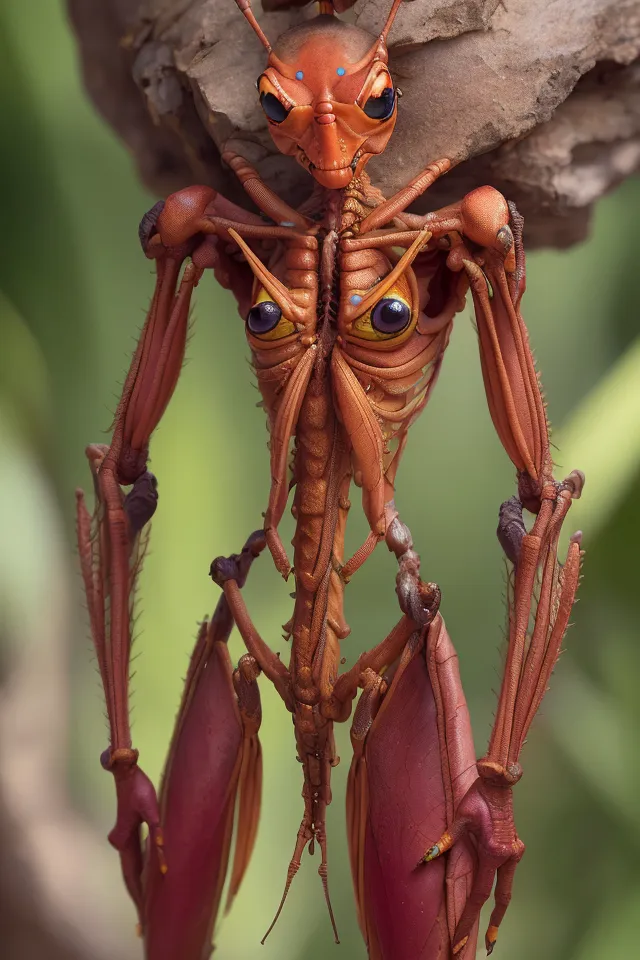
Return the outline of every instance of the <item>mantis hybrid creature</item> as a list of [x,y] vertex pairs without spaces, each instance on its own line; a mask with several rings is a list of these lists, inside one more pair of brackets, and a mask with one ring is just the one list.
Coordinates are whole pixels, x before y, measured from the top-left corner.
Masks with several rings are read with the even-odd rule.
[[[388,68],[387,37],[401,1],[396,0],[377,39],[335,17],[332,4],[320,3],[320,16],[289,31],[272,47],[245,0],[235,1],[269,55],[257,85],[276,146],[307,169],[316,182],[310,199],[297,211],[281,200],[240,156],[224,155],[259,212],[249,213],[205,186],[190,187],[157,204],[142,220],[139,238],[158,269],[155,293],[117,408],[111,445],[87,448],[97,500],[93,522],[80,490],[77,495],[80,558],[110,725],[110,744],[100,760],[115,778],[118,812],[110,840],[120,854],[125,882],[136,905],[148,960],[203,960],[207,958],[230,855],[234,810],[239,810],[228,900],[236,894],[251,855],[259,815],[261,778],[259,674],[271,680],[292,716],[298,758],[302,764],[304,809],[276,920],[306,849],[320,848],[319,871],[337,942],[329,895],[325,816],[336,757],[332,724],[347,720],[360,689],[351,735],[354,750],[347,795],[348,838],[359,921],[371,959],[424,960],[474,956],[479,914],[495,883],[495,904],[485,942],[490,954],[510,898],[514,871],[524,851],[513,822],[512,787],[521,778],[520,752],[556,662],[578,584],[581,555],[579,533],[571,539],[564,565],[556,557],[562,524],[585,479],[577,470],[561,483],[553,479],[546,415],[519,305],[526,285],[521,218],[492,187],[478,188],[454,205],[422,217],[406,212],[409,205],[452,166],[446,158],[432,164],[390,200],[383,197],[364,172],[370,156],[383,152],[397,120],[397,95]],[[156,480],[147,469],[149,441],[175,388],[184,356],[191,294],[207,268],[237,299],[269,425],[271,487],[262,530],[252,535],[239,555],[214,560],[210,573],[223,592],[213,617],[199,629],[158,801],[132,744],[127,705],[133,595],[157,498]],[[426,404],[437,379],[454,320],[470,289],[476,314],[482,371],[493,424],[517,472],[518,495],[501,506],[498,535],[510,564],[508,646],[497,712],[487,753],[477,761],[455,653],[439,611],[440,590],[420,577],[420,561],[394,501],[394,480],[410,427]],[[402,617],[389,635],[340,676],[340,645],[350,632],[343,614],[344,586],[383,540],[398,559],[396,590]],[[296,604],[287,630],[293,643],[288,667],[267,645],[252,622],[241,591],[252,562],[266,546],[284,579],[294,574]],[[343,556],[351,482],[359,486],[370,534],[350,560]],[[292,488],[296,526],[291,561],[277,531]],[[248,651],[233,670],[225,644],[235,624]],[[536,516],[528,532],[523,521],[523,507]]]

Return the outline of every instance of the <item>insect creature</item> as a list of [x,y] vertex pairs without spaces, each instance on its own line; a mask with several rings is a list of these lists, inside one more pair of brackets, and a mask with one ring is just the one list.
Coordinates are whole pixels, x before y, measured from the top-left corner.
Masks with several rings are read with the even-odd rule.
[[[147,960],[203,960],[208,954],[229,858],[235,809],[238,814],[229,896],[233,900],[249,861],[259,818],[261,775],[259,675],[272,682],[290,712],[303,776],[303,813],[276,920],[306,848],[320,850],[319,872],[337,941],[329,894],[326,819],[332,767],[337,763],[332,725],[346,721],[361,690],[351,730],[354,753],[348,780],[348,837],[358,916],[370,957],[386,960],[474,957],[479,913],[495,885],[495,904],[485,942],[491,953],[509,900],[515,868],[524,851],[513,822],[512,787],[521,777],[521,747],[548,685],[577,589],[581,556],[579,533],[571,539],[564,565],[556,558],[561,526],[585,479],[577,470],[560,483],[553,478],[546,415],[520,309],[525,283],[522,219],[496,190],[482,186],[451,207],[419,217],[406,208],[452,165],[446,158],[430,164],[405,189],[386,200],[364,170],[370,157],[385,150],[396,121],[399,99],[388,68],[387,37],[401,1],[395,0],[378,38],[339,20],[326,2],[319,17],[293,28],[271,46],[246,0],[235,1],[269,54],[257,90],[277,148],[300,163],[316,181],[311,198],[296,211],[275,194],[244,159],[230,152],[224,156],[260,213],[249,213],[203,185],[182,190],[152,208],[139,226],[143,250],[156,262],[158,282],[117,410],[111,444],[88,447],[97,503],[93,521],[80,490],[77,496],[80,558],[110,725],[110,743],[100,760],[115,778],[118,812],[110,840],[120,854],[125,882],[137,907]],[[127,702],[133,595],[157,501],[157,483],[147,468],[149,442],[175,387],[184,357],[191,294],[207,268],[237,299],[269,425],[271,486],[262,529],[251,536],[240,554],[214,560],[209,573],[223,591],[213,617],[200,627],[158,800],[132,745]],[[507,653],[495,722],[487,752],[477,761],[454,649],[439,611],[440,590],[420,577],[420,560],[394,500],[394,481],[409,430],[434,388],[453,324],[469,290],[473,298],[487,401],[496,430],[517,471],[517,495],[501,506],[498,535],[511,567]],[[401,617],[389,635],[340,675],[341,644],[349,632],[343,609],[344,588],[381,541],[398,557],[396,588]],[[241,592],[252,562],[266,547],[281,574],[295,583],[290,662],[282,662],[255,627]],[[351,558],[343,556],[352,482],[360,488],[370,535]],[[291,490],[296,527],[291,559],[278,533]],[[233,669],[225,646],[235,624],[248,651]],[[529,531],[523,521],[523,507],[535,516]]]

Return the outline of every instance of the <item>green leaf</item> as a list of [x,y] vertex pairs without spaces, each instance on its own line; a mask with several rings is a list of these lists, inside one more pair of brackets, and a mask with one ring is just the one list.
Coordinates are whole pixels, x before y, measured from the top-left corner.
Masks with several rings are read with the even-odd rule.
[[553,439],[558,449],[554,459],[568,472],[576,467],[584,472],[587,480],[584,494],[575,515],[591,539],[604,527],[624,496],[640,468],[640,338],[638,338],[587,396]]

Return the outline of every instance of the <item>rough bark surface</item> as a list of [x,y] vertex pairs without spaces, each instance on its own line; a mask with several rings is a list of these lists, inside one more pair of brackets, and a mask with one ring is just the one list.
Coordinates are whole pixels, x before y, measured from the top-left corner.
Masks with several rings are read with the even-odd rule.
[[[447,155],[460,165],[423,199],[419,211],[450,203],[474,186],[490,182],[518,204],[527,221],[527,246],[567,246],[585,237],[593,201],[640,167],[640,0],[412,0],[401,6],[390,37],[392,73],[403,94],[398,124],[388,150],[368,166],[375,183],[389,196],[431,161]],[[226,143],[255,163],[266,180],[290,202],[299,202],[311,188],[308,173],[274,151],[253,83],[265,64],[265,52],[232,0],[102,0],[68,0],[71,17],[78,36],[87,86],[99,109],[132,149],[144,180],[155,193],[163,194],[195,182],[209,183],[236,201],[242,197],[219,158]],[[298,0],[266,0],[253,6],[266,33],[272,40],[294,23],[314,15],[314,5]],[[375,35],[385,21],[391,0],[336,0],[336,8],[354,7],[345,15]]]

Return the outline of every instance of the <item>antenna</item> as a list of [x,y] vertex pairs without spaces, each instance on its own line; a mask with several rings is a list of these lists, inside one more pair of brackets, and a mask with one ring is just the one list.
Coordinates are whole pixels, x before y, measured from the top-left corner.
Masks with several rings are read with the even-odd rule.
[[235,0],[236,4],[247,20],[268,52],[271,53],[271,46],[266,36],[259,25],[251,8],[251,0]]
[[403,0],[394,0],[391,9],[384,27],[379,37],[385,42],[395,19],[398,10]]
[[386,63],[388,62],[387,37],[395,19],[398,10],[403,0],[394,0],[386,22],[381,32],[374,42],[370,49],[357,63],[349,65],[348,71],[350,74],[355,73],[376,59],[381,60]]

